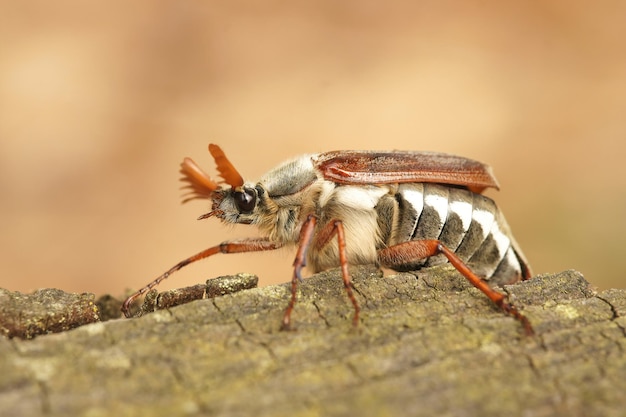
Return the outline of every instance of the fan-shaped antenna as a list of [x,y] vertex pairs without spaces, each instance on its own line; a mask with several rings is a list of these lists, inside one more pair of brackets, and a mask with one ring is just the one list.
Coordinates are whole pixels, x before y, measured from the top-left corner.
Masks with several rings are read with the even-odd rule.
[[182,187],[184,189],[188,189],[188,192],[184,195],[183,204],[194,199],[209,199],[214,191],[221,187],[214,181],[190,158],[186,157],[181,164],[180,172],[183,176],[180,180],[189,184]]
[[227,158],[221,148],[217,145],[213,144],[209,144],[209,151],[215,160],[219,174],[224,180],[224,182],[234,188],[241,187],[244,183],[243,178]]

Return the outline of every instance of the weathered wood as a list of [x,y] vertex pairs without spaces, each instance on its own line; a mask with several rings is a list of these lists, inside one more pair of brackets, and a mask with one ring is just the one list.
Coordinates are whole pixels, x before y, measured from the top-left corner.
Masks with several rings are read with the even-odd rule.
[[[30,339],[41,335],[66,331],[83,325],[122,317],[121,310],[122,301],[108,294],[96,299],[93,293],[67,293],[58,289],[50,288],[37,290],[29,295],[0,288],[0,335],[12,338]],[[134,309],[135,316],[139,316],[159,310],[166,309],[195,300],[216,297],[256,287],[258,283],[258,277],[251,274],[242,273],[234,275],[219,277],[207,280],[205,284],[171,290],[159,293],[155,289],[148,292],[142,305]]]
[[548,275],[506,288],[515,304],[529,317],[538,335],[526,338],[519,323],[503,314],[452,269],[443,265],[416,274],[406,273],[383,277],[373,268],[351,268],[357,298],[363,310],[358,331],[351,326],[352,307],[346,296],[338,270],[312,276],[300,286],[299,300],[292,318],[297,331],[279,332],[283,311],[288,301],[289,285],[258,288],[155,312],[136,319],[123,319],[87,325],[70,331],[26,340],[0,338],[0,409],[5,416],[58,415],[150,415],[307,416],[311,415],[354,416],[408,415],[421,416],[622,416],[626,407],[626,290],[609,290],[595,295],[581,275],[572,271]]
[[24,294],[0,288],[0,335],[28,339],[44,334],[65,331],[83,325],[100,321],[100,312],[95,303],[95,295],[88,293],[77,294],[49,288],[37,290],[30,294]]

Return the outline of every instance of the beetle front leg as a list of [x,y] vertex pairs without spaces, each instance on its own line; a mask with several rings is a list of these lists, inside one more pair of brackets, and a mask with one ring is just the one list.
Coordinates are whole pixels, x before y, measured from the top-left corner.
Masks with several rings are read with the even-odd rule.
[[385,266],[392,268],[395,266],[402,265],[420,259],[424,259],[439,254],[443,254],[454,267],[473,285],[481,291],[493,302],[505,312],[520,321],[527,335],[533,335],[534,331],[528,319],[511,304],[507,301],[506,296],[494,290],[482,279],[478,276],[451,250],[437,240],[421,240],[401,243],[378,251],[378,258],[380,263]]
[[130,308],[133,301],[140,296],[156,286],[162,281],[169,277],[173,273],[181,269],[189,264],[216,254],[221,253],[226,254],[248,252],[273,250],[281,247],[281,245],[263,238],[249,239],[235,241],[227,241],[204,250],[180,262],[142,288],[137,291],[126,299],[123,304],[121,310],[127,318],[131,316]]

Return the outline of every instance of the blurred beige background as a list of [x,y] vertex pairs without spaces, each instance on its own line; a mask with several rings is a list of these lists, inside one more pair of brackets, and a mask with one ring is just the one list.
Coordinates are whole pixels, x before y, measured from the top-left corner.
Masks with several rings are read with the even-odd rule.
[[[418,2],[332,1],[76,2],[1,1],[0,6],[0,222],[1,287],[24,291],[45,287],[116,294],[143,285],[181,259],[227,238],[254,235],[249,227],[228,228],[213,220],[195,221],[209,206],[198,201],[181,207],[177,167],[183,156],[191,156],[213,174],[214,170],[205,146],[211,141],[220,144],[245,176],[252,180],[286,158],[299,154],[345,148],[434,150],[456,153],[492,164],[503,189],[490,194],[499,202],[536,273],[576,268],[599,288],[624,287],[626,212],[624,145],[626,132],[626,3],[553,0],[507,5],[495,0],[479,2],[422,1]],[[222,274],[242,271],[259,273],[262,285],[290,280],[293,251],[216,257],[183,270],[161,288],[180,287]]]

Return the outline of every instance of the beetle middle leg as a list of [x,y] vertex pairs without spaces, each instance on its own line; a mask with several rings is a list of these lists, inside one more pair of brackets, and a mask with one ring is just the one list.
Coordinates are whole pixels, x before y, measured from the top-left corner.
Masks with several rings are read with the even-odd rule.
[[493,289],[482,279],[478,276],[451,250],[437,240],[420,240],[401,243],[378,251],[378,258],[380,263],[384,266],[391,268],[395,266],[402,265],[420,259],[424,259],[439,254],[443,254],[454,267],[473,285],[481,291],[493,302],[505,312],[520,321],[527,335],[533,335],[534,331],[528,319],[514,306],[507,301],[506,296]]
[[[346,251],[345,233],[343,223],[339,220],[333,220],[328,223],[318,232],[316,245],[320,247],[325,246],[336,234],[338,243],[339,258],[342,274],[343,283],[349,298],[354,308],[353,325],[358,325],[360,308],[352,290],[351,280],[348,271],[348,265]],[[313,237],[317,220],[316,215],[309,215],[301,229],[299,242],[299,246],[294,263],[294,271],[292,279],[291,292],[291,298],[283,318],[282,329],[290,329],[290,317],[295,305],[297,292],[297,283],[301,279],[301,270],[306,264],[306,254]]]

